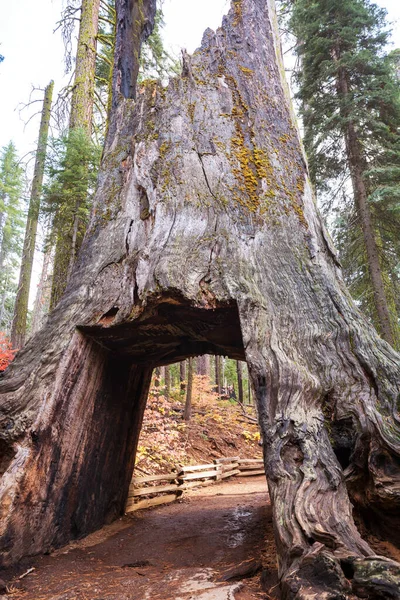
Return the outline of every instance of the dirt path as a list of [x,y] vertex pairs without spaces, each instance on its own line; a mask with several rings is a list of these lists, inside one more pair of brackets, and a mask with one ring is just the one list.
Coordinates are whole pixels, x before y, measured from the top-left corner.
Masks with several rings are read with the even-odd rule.
[[[223,484],[193,492],[183,502],[136,513],[125,517],[79,542],[57,551],[49,556],[39,557],[19,565],[18,570],[5,572],[1,575],[7,582],[11,593],[6,599],[56,600],[246,600],[278,598],[276,588],[267,594],[261,587],[261,574],[264,590],[268,590],[276,585],[275,550],[265,477],[258,477]],[[19,581],[18,576],[32,567],[36,569]]]

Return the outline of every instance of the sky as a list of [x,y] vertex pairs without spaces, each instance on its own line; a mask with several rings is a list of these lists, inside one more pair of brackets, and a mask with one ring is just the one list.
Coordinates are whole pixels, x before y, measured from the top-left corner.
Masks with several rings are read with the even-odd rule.
[[[35,118],[35,113],[40,111],[41,105],[39,101],[21,111],[22,106],[31,99],[38,100],[44,96],[40,91],[54,78],[56,94],[70,79],[64,73],[64,49],[60,32],[55,31],[65,0],[0,0],[0,53],[6,58],[0,65],[0,149],[13,139],[20,157],[27,155],[35,149],[39,124],[39,114]],[[165,22],[164,37],[166,44],[175,54],[179,54],[181,48],[185,48],[192,53],[200,44],[204,30],[209,27],[215,30],[221,23],[222,17],[229,9],[230,0],[164,0],[163,6]],[[376,0],[378,4],[387,9],[389,19],[393,24],[393,39],[396,47],[400,47],[400,0]],[[36,260],[34,269],[34,283],[40,270],[40,261]],[[36,284],[33,283],[30,304]]]
[[[44,88],[51,79],[55,79],[55,87],[58,91],[65,83],[63,57],[64,50],[59,30],[54,32],[62,10],[63,0],[0,0],[0,53],[5,56],[4,62],[0,64],[0,148],[13,139],[21,155],[34,149],[38,131],[38,118],[34,118],[26,125],[29,118],[41,108],[39,102],[21,112],[21,105],[28,102],[33,88]],[[180,47],[184,47],[190,52],[199,46],[204,30],[208,27],[217,28],[229,7],[229,0],[164,0],[164,12],[166,25],[164,35],[168,46],[178,55]],[[396,21],[394,34],[395,44],[400,48],[400,0],[378,0],[379,4],[387,9],[391,21]],[[34,99],[40,99],[40,91],[31,94]]]

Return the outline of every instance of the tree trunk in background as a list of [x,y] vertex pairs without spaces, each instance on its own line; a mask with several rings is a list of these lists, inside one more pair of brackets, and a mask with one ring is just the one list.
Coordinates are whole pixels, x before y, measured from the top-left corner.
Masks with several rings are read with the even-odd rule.
[[205,375],[209,378],[211,378],[211,359],[210,355],[204,355],[204,375]]
[[[381,336],[394,347],[398,347],[400,343],[399,334],[399,327],[397,322],[397,315],[392,316],[389,307],[389,302],[387,297],[377,241],[368,199],[368,194],[363,176],[368,167],[367,162],[364,156],[354,123],[348,119],[345,136],[347,158],[350,169],[356,212],[361,223],[368,265],[374,297],[374,302],[379,323]],[[344,69],[339,67],[338,72],[337,88],[338,94],[343,100],[343,116],[347,115],[346,100],[349,94],[349,87],[346,73]],[[337,49],[336,61],[340,60],[340,51]]]
[[100,0],[82,0],[79,32],[78,37],[73,88],[73,92],[71,98],[71,108],[69,122],[69,129],[83,128],[90,135],[92,128],[93,104],[94,99],[96,51]]
[[203,355],[196,358],[196,370],[198,375],[206,376],[210,374],[210,357],[207,355]]
[[185,421],[190,421],[191,417],[192,409],[192,394],[193,386],[194,364],[194,360],[191,356],[188,360],[188,369],[187,384],[185,405],[183,417]]
[[[153,29],[156,10],[156,0],[142,0],[136,1],[116,0],[117,22],[117,33],[115,47],[115,56],[113,74],[113,93],[112,106],[114,113],[121,99],[136,99],[136,85],[140,64],[140,51],[142,43],[148,38]],[[114,119],[113,125],[117,124]]]
[[51,284],[52,278],[52,261],[53,257],[52,248],[48,248],[45,252],[43,260],[43,263],[32,315],[31,331],[31,335],[34,335],[42,327],[45,316],[48,314],[50,305]]
[[168,365],[166,366],[165,367],[165,396],[168,400],[170,398],[171,386],[171,373],[170,366]]
[[186,361],[181,361],[180,364],[180,387],[181,391],[184,391],[186,388]]
[[154,370],[154,386],[158,388],[159,388],[161,384],[161,369],[162,368],[158,367]]
[[222,392],[222,382],[221,361],[221,356],[217,355],[215,357],[215,390],[218,395],[221,396]]
[[[82,129],[90,139],[92,124],[95,82],[96,50],[100,0],[82,0],[80,23],[77,48],[73,89],[71,99],[71,107],[69,123],[69,130]],[[58,235],[56,242],[51,299],[51,310],[57,305],[65,289],[71,273],[72,268],[83,239],[86,228],[79,215],[79,200],[71,197],[71,202],[75,202],[74,217],[70,223],[66,223],[62,235]]]
[[22,348],[25,342],[26,334],[26,325],[29,295],[31,280],[39,214],[47,145],[54,83],[52,80],[45,90],[36,156],[25,235],[17,295],[16,296],[11,334],[11,340],[13,348]]
[[398,417],[400,357],[385,341],[381,340],[355,306],[344,285],[334,251],[317,212],[283,74],[278,27],[269,0],[234,0],[221,29],[206,31],[200,49],[191,57],[185,56],[183,74],[164,86],[154,81],[142,87],[136,101],[120,98],[112,115],[90,227],[65,294],[44,327],[17,356],[0,382],[1,465],[4,472],[0,486],[0,555],[3,564],[18,561],[21,556],[41,552],[91,531],[124,510],[152,368],[206,353],[247,361],[258,407],[279,562],[282,600],[399,597],[400,565],[375,554],[354,525],[352,504],[398,544],[400,497],[400,429]]
[[238,399],[239,403],[243,405],[244,401],[243,386],[242,365],[241,361],[236,361],[237,372],[238,386]]

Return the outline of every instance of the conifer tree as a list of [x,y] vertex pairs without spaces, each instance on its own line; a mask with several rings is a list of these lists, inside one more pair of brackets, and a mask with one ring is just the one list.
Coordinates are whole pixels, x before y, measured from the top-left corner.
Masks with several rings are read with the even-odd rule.
[[19,163],[14,143],[10,142],[7,146],[3,148],[0,157],[0,329],[9,330],[16,287],[14,277],[21,253],[22,231],[24,222],[23,209],[21,198],[23,187],[23,170]]
[[11,335],[12,346],[20,348],[25,344],[29,294],[32,272],[36,238],[39,215],[47,145],[54,82],[52,80],[45,90],[35,163],[25,234],[19,280],[17,295],[15,301],[14,314]]
[[[393,278],[398,261],[395,241],[400,230],[400,221],[397,207],[399,194],[398,176],[400,165],[400,140],[398,127],[400,123],[399,82],[394,76],[393,61],[384,54],[389,35],[385,20],[385,11],[368,0],[346,0],[335,4],[327,0],[295,0],[290,24],[298,41],[297,52],[301,60],[301,69],[298,73],[300,107],[305,129],[305,144],[309,159],[312,178],[320,192],[327,192],[332,183],[350,176],[352,191],[352,203],[342,215],[337,228],[339,243],[350,283],[356,296],[362,299],[382,336],[395,347],[399,344],[398,317],[394,301],[395,293]],[[343,237],[343,226],[346,222],[352,224]],[[347,245],[343,243],[346,237],[351,239]]]
[[[56,247],[55,254],[50,309],[54,308],[63,294],[85,233],[90,209],[91,189],[90,185],[93,172],[93,164],[90,157],[87,163],[83,162],[89,153],[92,158],[96,153],[97,144],[103,143],[107,128],[107,120],[110,109],[116,20],[115,6],[113,0],[82,0],[74,82],[71,94],[71,108],[69,122],[69,132],[64,141],[71,150],[72,158],[68,157],[68,149],[63,164],[69,171],[67,175],[62,175],[62,168],[58,168],[58,182],[68,179],[67,189],[59,187],[57,199],[54,186],[46,198],[52,198],[50,211],[54,214],[53,230],[51,238]],[[176,68],[176,64],[164,49],[160,31],[163,25],[161,10],[157,10],[155,30],[145,45],[141,58],[140,79],[152,77],[164,77]],[[71,164],[80,170],[76,192],[74,191]],[[71,27],[70,20],[77,10],[72,6],[68,6],[66,15],[67,29]],[[88,170],[86,195],[83,186],[83,171],[85,164]],[[76,161],[80,145],[82,149],[82,156]],[[98,159],[101,153],[97,152]],[[92,142],[93,137],[97,143]]]
[[[74,156],[64,159],[69,163],[77,164],[76,154],[80,145],[87,148],[91,142],[95,80],[96,48],[100,0],[82,0],[73,89],[72,88],[67,153],[71,152]],[[78,188],[75,193],[70,171],[68,179],[68,190],[63,190],[59,200],[60,209],[55,220],[62,221],[62,228],[56,228],[53,232],[56,242],[51,301],[51,309],[57,304],[66,286],[86,229],[88,213],[87,204],[82,200],[87,196],[82,189],[82,174],[81,172]],[[84,156],[79,159],[83,170],[85,169]],[[64,203],[68,197],[68,206]]]

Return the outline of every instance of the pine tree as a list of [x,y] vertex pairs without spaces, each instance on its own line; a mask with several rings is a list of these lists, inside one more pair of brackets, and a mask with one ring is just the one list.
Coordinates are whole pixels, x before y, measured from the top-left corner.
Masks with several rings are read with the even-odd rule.
[[[393,238],[397,239],[400,228],[399,214],[396,208],[398,195],[400,103],[398,79],[394,76],[393,61],[384,54],[389,35],[386,26],[384,10],[367,0],[346,0],[335,4],[327,0],[296,0],[293,6],[291,25],[298,42],[296,51],[301,59],[301,69],[298,73],[299,97],[305,132],[304,140],[313,180],[320,192],[330,191],[339,179],[346,190],[346,179],[350,177],[352,188],[352,204],[338,222],[337,231],[350,284],[362,281],[362,286],[353,285],[352,289],[364,303],[382,336],[395,347],[399,342],[398,318],[394,303],[393,258],[398,262]],[[343,225],[350,219],[354,226],[343,236]],[[347,236],[353,237],[353,243],[343,248],[343,239]],[[356,246],[358,254],[352,254]]]
[[[78,250],[79,240],[79,225],[86,226],[90,209],[96,181],[101,149],[90,139],[82,128],[77,128],[52,141],[48,152],[47,169],[48,181],[44,187],[43,208],[49,215],[52,226],[47,242],[51,246],[67,238],[69,242],[68,246],[75,257]],[[62,290],[69,275],[69,270],[74,263],[68,260],[65,264],[64,281],[59,280],[60,272],[53,281],[52,290],[57,292],[56,296],[60,297]],[[71,229],[71,223],[76,226]]]
[[24,183],[23,176],[23,170],[19,163],[14,143],[10,142],[7,146],[3,148],[0,157],[0,329],[9,330],[10,326],[16,289],[15,276],[21,254],[22,234],[24,222],[23,208],[21,198]]
[[29,295],[33,264],[37,229],[39,218],[41,196],[45,164],[46,152],[51,110],[52,98],[54,83],[52,80],[45,90],[35,163],[34,173],[31,190],[28,214],[23,247],[23,252],[18,287],[14,310],[14,314],[11,335],[11,341],[14,347],[20,348],[24,345],[26,333]]
[[[75,191],[70,167],[67,175],[58,179],[59,182],[66,181],[67,189],[60,188],[60,197],[58,201],[60,209],[55,218],[54,222],[59,224],[53,232],[56,248],[55,254],[51,300],[51,309],[55,306],[61,298],[66,286],[86,229],[87,201],[87,195],[83,190],[85,177],[84,173],[86,166],[88,171],[87,175],[88,181],[86,186],[88,190],[90,174],[83,155],[78,158],[76,154],[80,148],[88,148],[91,143],[92,124],[95,87],[96,47],[100,0],[82,0],[75,66],[74,83],[72,88],[67,153],[71,152],[72,156],[65,158],[66,162],[78,168],[80,163],[78,186]],[[68,197],[68,207],[64,203]]]

